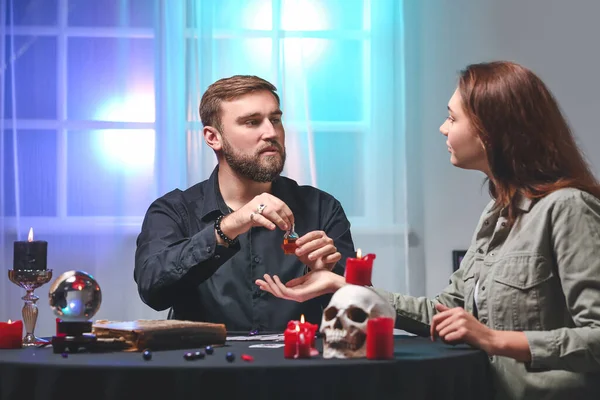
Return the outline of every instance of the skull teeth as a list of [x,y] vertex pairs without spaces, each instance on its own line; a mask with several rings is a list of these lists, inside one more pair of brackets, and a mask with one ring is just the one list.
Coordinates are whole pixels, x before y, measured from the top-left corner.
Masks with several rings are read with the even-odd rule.
[[326,339],[327,342],[334,342],[345,341],[347,335],[347,331],[346,330],[326,329],[324,332]]
[[352,350],[356,350],[362,347],[365,343],[366,335],[362,331],[358,330],[352,331],[349,335],[347,330],[343,330],[335,329],[328,328],[323,331],[327,345],[335,348]]

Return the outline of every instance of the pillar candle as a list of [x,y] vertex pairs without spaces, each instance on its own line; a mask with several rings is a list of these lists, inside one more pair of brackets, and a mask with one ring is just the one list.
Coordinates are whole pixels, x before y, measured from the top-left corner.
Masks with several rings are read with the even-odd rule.
[[382,317],[372,318],[367,321],[367,339],[366,355],[368,359],[393,359],[394,355],[394,340],[393,333],[394,321],[392,318]]
[[17,321],[11,322],[10,320],[6,323],[0,321],[0,349],[13,349],[22,347],[23,325],[22,321]]
[[373,261],[377,256],[374,254],[368,254],[361,258],[361,251],[358,249],[356,258],[347,258],[346,263],[345,277],[346,283],[350,284],[366,286],[372,286],[371,280]]
[[289,321],[287,328],[284,332],[284,358],[295,358],[297,350],[298,332],[296,328],[298,328],[297,321]]
[[311,324],[310,322],[306,322],[305,319],[304,314],[302,314],[300,320],[299,326],[300,328],[300,332],[305,332],[305,334],[309,342],[311,348],[314,348],[316,331],[318,327],[316,324]]
[[311,350],[310,341],[307,335],[307,330],[303,331],[299,331],[297,343],[298,347],[296,358],[311,358]]
[[14,241],[13,270],[35,270],[39,271],[47,269],[47,241],[33,241],[33,229],[31,228],[29,232],[28,239],[27,241]]
[[316,332],[318,328],[319,327],[315,324],[307,323],[307,330],[309,333],[310,348],[315,348],[315,342]]

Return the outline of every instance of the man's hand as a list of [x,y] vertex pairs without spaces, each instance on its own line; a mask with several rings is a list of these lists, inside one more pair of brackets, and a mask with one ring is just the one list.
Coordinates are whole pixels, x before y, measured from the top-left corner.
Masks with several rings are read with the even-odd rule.
[[303,302],[322,295],[335,292],[336,290],[345,285],[345,278],[325,269],[318,269],[312,271],[305,275],[291,280],[284,285],[276,274],[272,278],[267,274],[264,275],[264,280],[257,279],[255,282],[261,289],[270,293],[277,297],[298,302]]
[[294,217],[292,212],[288,206],[282,201],[276,197],[268,193],[262,193],[242,207],[234,212],[224,217],[221,222],[221,231],[228,237],[232,239],[246,232],[254,226],[262,226],[273,231],[277,227],[286,232],[291,227],[294,222]]
[[342,257],[340,253],[337,250],[332,239],[328,237],[326,233],[322,231],[312,231],[299,238],[295,242],[298,246],[295,252],[299,259],[312,270],[324,269],[331,270]]

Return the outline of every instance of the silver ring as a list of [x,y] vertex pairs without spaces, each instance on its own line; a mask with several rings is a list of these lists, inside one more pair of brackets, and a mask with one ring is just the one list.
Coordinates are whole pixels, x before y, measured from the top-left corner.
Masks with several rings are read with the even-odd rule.
[[266,205],[264,204],[260,204],[257,208],[257,212],[258,214],[262,214],[264,210],[266,207]]

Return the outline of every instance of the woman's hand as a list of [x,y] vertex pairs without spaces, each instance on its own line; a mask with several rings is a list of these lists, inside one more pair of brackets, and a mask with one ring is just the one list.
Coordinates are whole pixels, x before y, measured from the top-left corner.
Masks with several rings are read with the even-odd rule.
[[490,355],[496,355],[509,357],[521,362],[530,362],[532,357],[528,341],[524,332],[518,331],[501,331],[491,329],[477,320],[474,316],[463,309],[459,307],[451,309],[441,304],[436,304],[436,310],[439,312],[432,318],[431,329],[431,337],[433,341],[436,334],[445,341],[450,343],[463,342],[483,350]]
[[444,341],[450,343],[464,342],[485,351],[489,354],[493,354],[494,331],[480,322],[471,314],[460,307],[453,308],[451,309],[441,304],[436,304],[437,314],[433,316],[431,324],[431,339],[435,341],[435,336],[439,336]]

